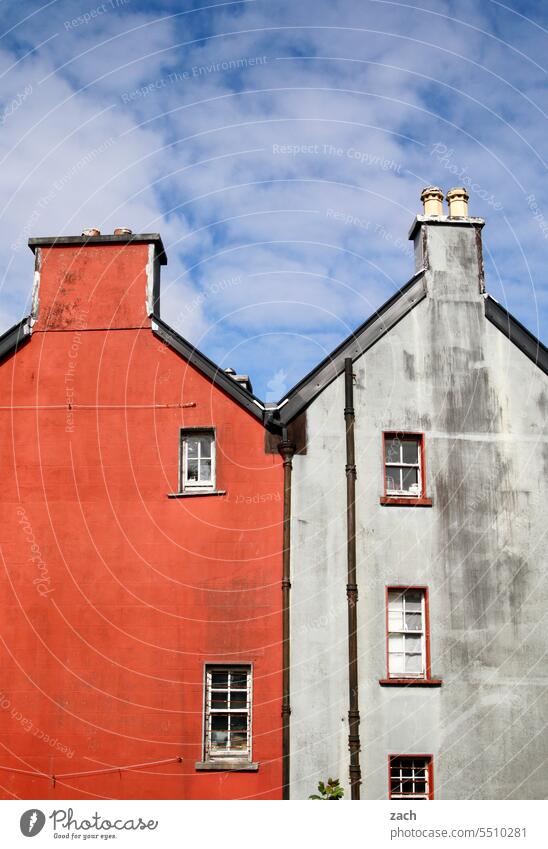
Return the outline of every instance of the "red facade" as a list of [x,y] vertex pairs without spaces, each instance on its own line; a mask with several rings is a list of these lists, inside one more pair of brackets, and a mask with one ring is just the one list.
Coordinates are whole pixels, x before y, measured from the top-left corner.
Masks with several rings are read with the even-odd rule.
[[[149,318],[154,251],[160,252],[155,242],[96,240],[36,248],[39,273],[32,338],[0,364],[1,560],[0,790],[2,798],[281,798],[281,602],[283,482],[280,456],[266,451],[263,423],[199,368],[155,335]],[[250,663],[253,677],[253,761],[259,764],[257,771],[199,771],[195,764],[203,760],[204,667],[212,663]],[[167,496],[179,491],[179,448],[181,427],[215,427],[217,450],[217,488],[227,494],[180,498]],[[70,774],[146,763],[145,767],[83,776]]]

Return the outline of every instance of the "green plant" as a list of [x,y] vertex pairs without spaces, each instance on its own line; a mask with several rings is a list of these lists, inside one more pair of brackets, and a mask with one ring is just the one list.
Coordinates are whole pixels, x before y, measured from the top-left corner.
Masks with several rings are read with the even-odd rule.
[[314,800],[339,800],[343,798],[344,794],[344,789],[341,787],[338,779],[329,778],[326,785],[321,780],[318,785],[318,792],[320,795],[315,794],[309,796],[309,799]]

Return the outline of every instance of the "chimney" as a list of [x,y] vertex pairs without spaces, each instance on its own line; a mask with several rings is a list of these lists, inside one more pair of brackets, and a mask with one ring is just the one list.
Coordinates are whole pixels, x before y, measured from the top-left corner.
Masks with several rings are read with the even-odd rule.
[[101,235],[99,230],[90,227],[77,237],[42,237],[29,239],[29,246],[35,255],[35,275],[32,312],[33,331],[100,329],[124,329],[150,326],[150,315],[159,313],[160,266],[168,262],[159,234],[134,235],[125,228],[119,228],[114,235]]
[[449,217],[453,218],[458,217],[468,217],[468,205],[469,195],[464,187],[456,187],[451,189],[447,192],[446,199],[448,203],[449,211]]
[[468,216],[468,193],[464,187],[452,188],[446,195],[449,206],[449,215],[442,215],[443,192],[436,187],[426,187],[421,194],[425,214],[416,216],[408,236],[415,244],[415,271],[426,270],[425,278],[428,295],[443,300],[476,299],[484,292],[484,286],[481,231],[485,223],[483,219]]
[[250,379],[248,375],[240,374],[236,373],[235,369],[230,367],[224,369],[224,372],[247,391],[252,394],[253,391],[252,386]]

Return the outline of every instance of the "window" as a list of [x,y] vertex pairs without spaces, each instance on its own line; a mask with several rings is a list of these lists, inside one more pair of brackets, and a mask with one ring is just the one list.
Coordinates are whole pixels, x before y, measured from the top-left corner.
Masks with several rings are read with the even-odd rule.
[[181,492],[196,491],[208,491],[215,490],[215,435],[213,429],[190,429],[181,431]]
[[421,506],[431,506],[431,499],[427,498],[425,492],[426,488],[424,439],[422,434],[388,432],[383,434],[384,495],[381,499],[381,504],[397,504]]
[[427,587],[387,587],[387,679],[381,679],[379,683],[384,686],[411,685],[441,686],[441,679],[431,677],[428,596]]
[[391,495],[402,495],[412,497],[419,497],[422,493],[421,457],[422,449],[422,436],[385,434],[385,472],[386,494]]
[[388,674],[389,678],[426,678],[428,670],[426,636],[426,594],[424,589],[412,589],[390,588],[388,592]]
[[205,760],[210,761],[226,759],[251,760],[251,668],[247,666],[221,667],[212,666],[206,668],[205,719]]
[[428,755],[416,755],[408,756],[394,755],[389,757],[389,799],[433,799],[433,772],[432,757]]

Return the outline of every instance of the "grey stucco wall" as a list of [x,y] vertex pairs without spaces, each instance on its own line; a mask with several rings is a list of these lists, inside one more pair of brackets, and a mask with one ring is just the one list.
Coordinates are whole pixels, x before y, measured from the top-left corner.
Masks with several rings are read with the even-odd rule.
[[[454,223],[446,226],[427,225],[427,297],[354,364],[356,408],[358,604],[362,798],[387,799],[389,753],[433,754],[436,799],[548,797],[548,674],[546,516],[548,469],[548,378],[485,317],[475,229]],[[307,410],[308,454],[294,457],[292,523],[291,649],[291,797],[307,798],[321,778],[339,777],[348,791],[348,687],[347,654],[344,380],[341,376],[320,394]],[[377,682],[386,675],[385,586],[420,584],[429,587],[432,675],[444,679],[441,688],[384,688]],[[425,435],[429,508],[380,506],[383,483],[381,436],[387,430],[422,431]]]

